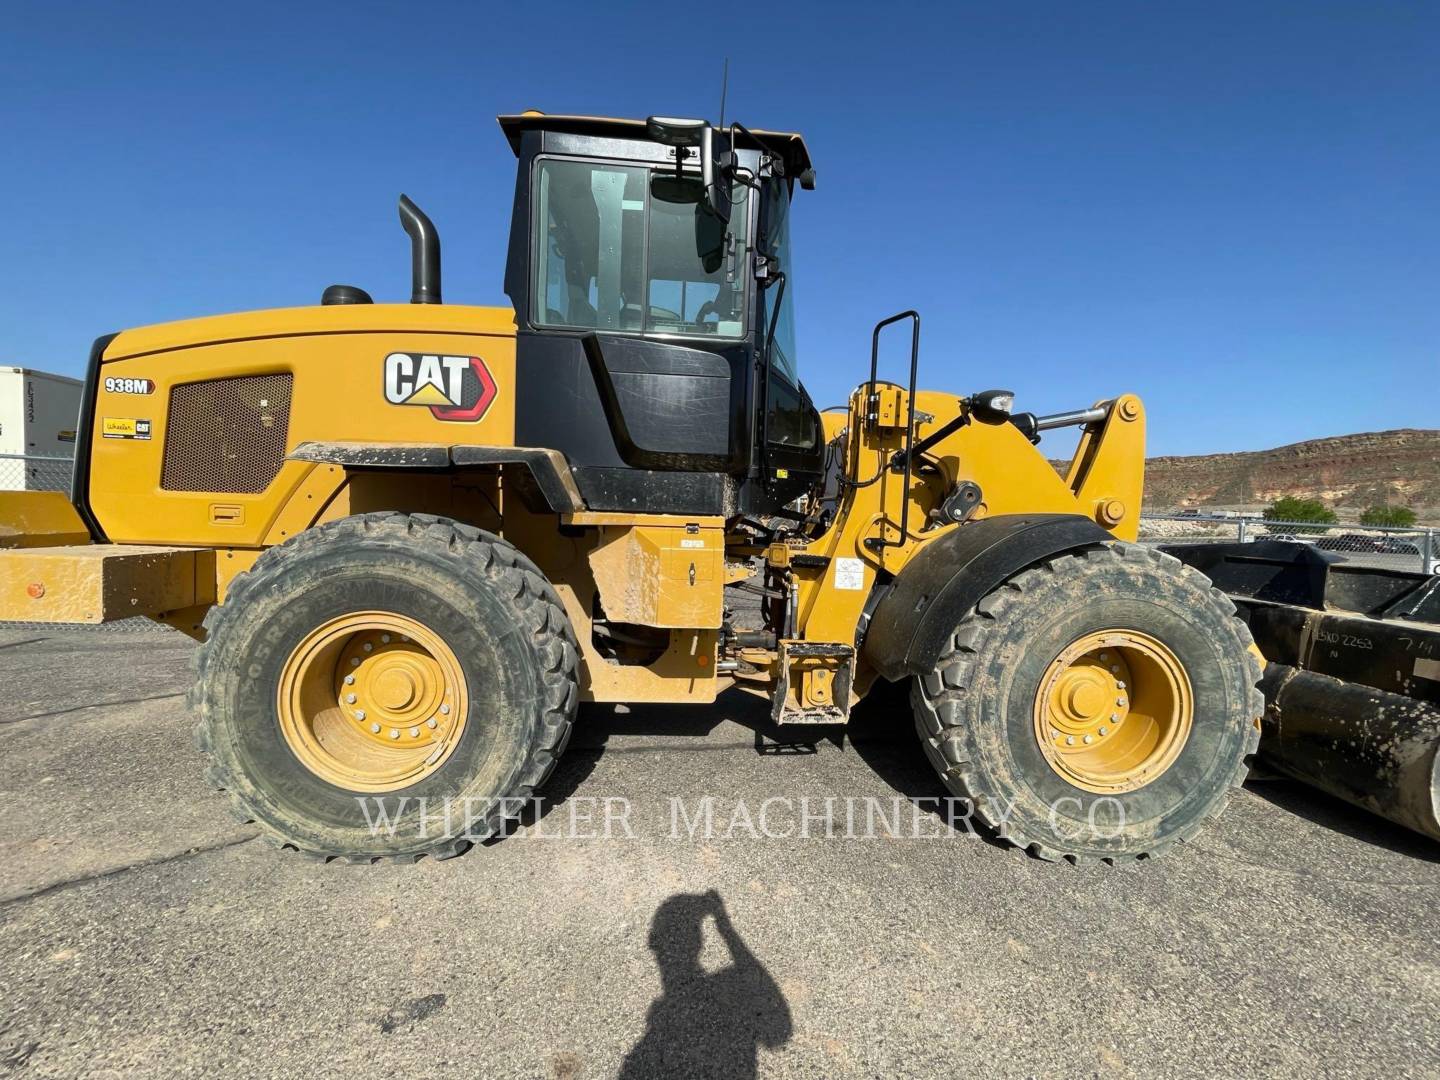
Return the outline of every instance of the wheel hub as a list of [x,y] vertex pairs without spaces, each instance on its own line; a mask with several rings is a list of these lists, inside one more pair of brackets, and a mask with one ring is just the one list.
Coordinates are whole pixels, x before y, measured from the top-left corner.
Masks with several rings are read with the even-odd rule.
[[304,765],[327,781],[352,790],[383,791],[413,784],[440,767],[453,749],[466,722],[468,707],[464,677],[455,654],[438,636],[414,619],[390,613],[366,612],[335,619],[315,629],[296,647],[283,669],[279,691],[279,719],[288,745]]
[[1189,680],[1175,653],[1157,639],[1134,631],[1108,630],[1083,635],[1065,648],[1047,668],[1035,699],[1035,733],[1042,752],[1050,766],[1072,785],[1095,792],[1119,793],[1147,785],[1173,764],[1193,727],[1193,702]]

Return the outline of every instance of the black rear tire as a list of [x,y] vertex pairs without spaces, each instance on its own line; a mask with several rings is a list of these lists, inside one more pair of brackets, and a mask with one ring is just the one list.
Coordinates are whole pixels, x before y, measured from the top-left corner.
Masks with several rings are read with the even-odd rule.
[[[925,752],[948,788],[989,832],[1041,858],[1089,862],[1154,857],[1192,836],[1222,810],[1232,789],[1243,783],[1258,742],[1264,700],[1257,687],[1262,671],[1247,627],[1235,615],[1234,604],[1197,571],[1154,549],[1118,542],[1060,555],[1017,574],[985,597],[961,620],[934,672],[913,680],[911,698],[916,724]],[[1136,790],[1099,793],[1076,786],[1048,762],[1036,733],[1036,699],[1049,666],[1075,640],[1115,627],[1160,640],[1182,664],[1193,691],[1193,726],[1172,764]]]
[[[427,515],[375,512],[313,528],[270,550],[234,581],[225,602],[206,617],[207,641],[197,650],[191,704],[198,711],[197,745],[210,759],[207,776],[228,795],[237,818],[255,821],[274,843],[320,858],[339,856],[354,861],[450,856],[500,830],[551,773],[569,737],[578,698],[576,641],[558,595],[532,562],[506,541],[468,525]],[[357,797],[376,798],[326,781],[305,765],[284,738],[278,716],[277,693],[283,665],[305,636],[328,620],[365,611],[389,612],[418,621],[441,638],[458,659],[468,691],[468,720],[443,764],[408,787],[380,793],[395,825],[373,830]]]

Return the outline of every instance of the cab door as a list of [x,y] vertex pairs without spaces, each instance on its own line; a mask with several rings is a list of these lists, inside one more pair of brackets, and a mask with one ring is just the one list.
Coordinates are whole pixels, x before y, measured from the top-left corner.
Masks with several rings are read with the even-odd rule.
[[788,224],[790,193],[787,182],[779,177],[765,180],[762,216],[757,245],[767,263],[766,278],[760,291],[764,355],[760,443],[766,487],[781,505],[805,491],[823,471],[820,417],[797,375],[794,315],[795,287],[792,271],[792,254]]

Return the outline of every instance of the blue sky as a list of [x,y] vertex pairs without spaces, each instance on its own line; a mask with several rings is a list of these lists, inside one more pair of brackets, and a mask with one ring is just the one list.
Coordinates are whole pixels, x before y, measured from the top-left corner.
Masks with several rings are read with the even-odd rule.
[[722,58],[732,59],[728,114],[748,125],[803,131],[817,164],[819,188],[797,198],[795,288],[801,374],[820,405],[838,401],[862,376],[873,322],[911,305],[923,312],[922,383],[960,393],[1001,385],[1018,391],[1021,408],[1052,412],[1131,390],[1147,399],[1152,453],[1226,452],[1361,430],[1440,423],[1440,6],[1427,3],[1056,3],[655,5],[600,3],[61,4],[6,0],[0,48],[0,361],[78,374],[91,338],[124,327],[223,311],[315,303],[328,282],[358,283],[383,300],[408,298],[408,250],[393,204],[404,189],[434,217],[444,239],[446,299],[504,305],[501,278],[514,166],[493,116],[522,108],[628,116],[717,113]]

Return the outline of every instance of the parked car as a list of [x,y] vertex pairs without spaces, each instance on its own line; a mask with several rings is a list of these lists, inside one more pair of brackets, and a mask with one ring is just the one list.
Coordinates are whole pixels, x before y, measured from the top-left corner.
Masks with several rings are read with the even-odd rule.
[[[1348,533],[1335,536],[1324,537],[1314,542],[1317,548],[1347,554],[1370,554],[1399,556],[1418,565],[1423,561],[1422,549],[1413,542],[1391,536]],[[1432,574],[1440,573],[1440,558],[1432,554],[1428,564],[1422,567],[1424,572]]]

